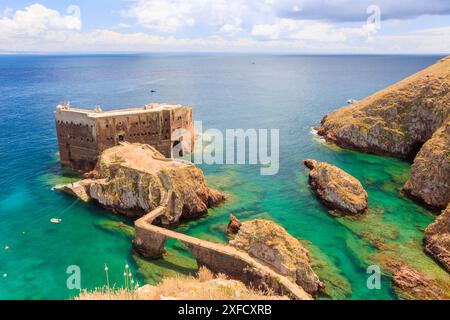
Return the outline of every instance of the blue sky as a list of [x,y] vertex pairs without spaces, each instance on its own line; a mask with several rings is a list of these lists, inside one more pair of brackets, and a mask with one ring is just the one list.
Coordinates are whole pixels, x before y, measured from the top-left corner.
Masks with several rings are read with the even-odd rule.
[[42,0],[29,1],[21,0],[0,0],[0,52],[135,52],[182,51],[322,53],[450,53],[450,1],[444,0],[248,0],[97,0],[60,0],[56,1]]

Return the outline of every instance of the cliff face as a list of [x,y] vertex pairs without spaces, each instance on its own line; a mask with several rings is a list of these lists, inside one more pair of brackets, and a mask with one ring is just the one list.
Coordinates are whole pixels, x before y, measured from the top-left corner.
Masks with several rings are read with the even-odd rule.
[[251,256],[266,263],[275,270],[281,274],[292,278],[307,292],[314,295],[323,286],[319,279],[310,266],[310,260],[309,253],[298,240],[287,233],[285,229],[273,222],[268,220],[257,219],[257,220],[243,222],[235,238],[229,242],[232,246],[245,251]]
[[436,220],[435,222],[430,225],[426,228],[425,233],[424,242],[425,250],[439,262],[440,262],[445,269],[450,272],[450,203],[447,207]]
[[358,180],[344,171],[337,167],[324,162],[318,162],[314,160],[305,160],[304,164],[311,170],[309,174],[309,182],[312,189],[323,203],[324,202],[329,208],[337,210],[338,213],[354,215],[364,212],[367,208],[367,201],[368,195]]
[[402,189],[412,196],[419,199],[425,203],[434,207],[445,207],[450,201],[450,118],[446,123],[437,130],[433,135],[423,146],[417,155],[411,168],[411,177]]
[[88,195],[106,207],[130,217],[137,218],[151,211],[159,206],[167,207],[165,215],[161,217],[161,223],[165,225],[176,225],[183,218],[194,218],[206,214],[208,208],[222,201],[224,197],[218,192],[208,188],[202,171],[191,163],[168,159],[153,148],[147,145],[125,143],[106,150],[100,156],[95,170],[87,175],[88,179],[83,180],[80,184],[84,186]]
[[446,57],[435,64],[361,101],[331,113],[323,118],[318,133],[327,140],[341,146],[352,148],[366,152],[405,158],[413,157],[419,151],[412,167],[412,176],[403,189],[409,194],[421,200],[431,206],[444,208],[450,200],[449,134],[450,96],[450,57]]
[[322,120],[318,133],[328,140],[344,147],[350,147],[366,152],[389,155],[401,158],[406,158],[415,154],[423,143],[429,139],[432,135],[448,118],[450,106],[450,57],[446,57],[430,67],[407,78],[356,103],[338,110],[326,116]]

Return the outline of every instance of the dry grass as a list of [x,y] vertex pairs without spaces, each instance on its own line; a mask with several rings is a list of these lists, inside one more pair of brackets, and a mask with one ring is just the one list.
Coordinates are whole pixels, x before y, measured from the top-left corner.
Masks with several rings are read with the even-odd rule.
[[289,299],[286,297],[273,295],[271,292],[263,292],[247,288],[242,282],[231,280],[220,274],[216,276],[206,268],[201,268],[196,278],[194,277],[173,277],[164,279],[163,282],[155,286],[146,285],[135,290],[126,290],[122,288],[117,289],[99,288],[91,292],[85,291],[80,294],[76,299],[81,300],[188,300],[272,300]]

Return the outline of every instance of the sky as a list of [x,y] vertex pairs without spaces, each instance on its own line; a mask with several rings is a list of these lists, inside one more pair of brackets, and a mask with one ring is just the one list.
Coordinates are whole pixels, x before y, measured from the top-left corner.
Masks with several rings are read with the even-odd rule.
[[450,52],[450,0],[239,0],[52,0],[0,0],[0,53],[19,52],[89,53],[102,52],[253,52],[351,54],[446,54]]

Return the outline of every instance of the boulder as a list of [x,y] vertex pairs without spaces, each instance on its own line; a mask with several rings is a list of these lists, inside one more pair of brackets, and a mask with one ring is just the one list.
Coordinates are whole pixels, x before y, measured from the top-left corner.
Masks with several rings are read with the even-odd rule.
[[309,176],[309,183],[313,191],[324,204],[339,214],[354,215],[362,213],[367,209],[367,202],[368,196],[366,192],[359,181],[355,178],[341,169],[325,162],[318,162],[314,160],[305,160],[304,163],[306,167],[310,169]]
[[230,220],[227,227],[227,233],[232,234],[236,234],[239,230],[241,226],[241,224],[239,220],[232,214],[230,214]]
[[258,219],[249,221],[243,222],[239,230],[234,239],[229,242],[232,246],[245,251],[251,256],[265,263],[279,273],[291,278],[307,292],[314,295],[324,286],[312,269],[310,263],[310,258],[308,250],[304,248],[300,241],[292,236],[283,228],[277,224],[268,220]]
[[425,230],[424,245],[425,251],[431,255],[436,260],[450,273],[450,203],[445,210],[438,216],[434,223],[430,224]]

